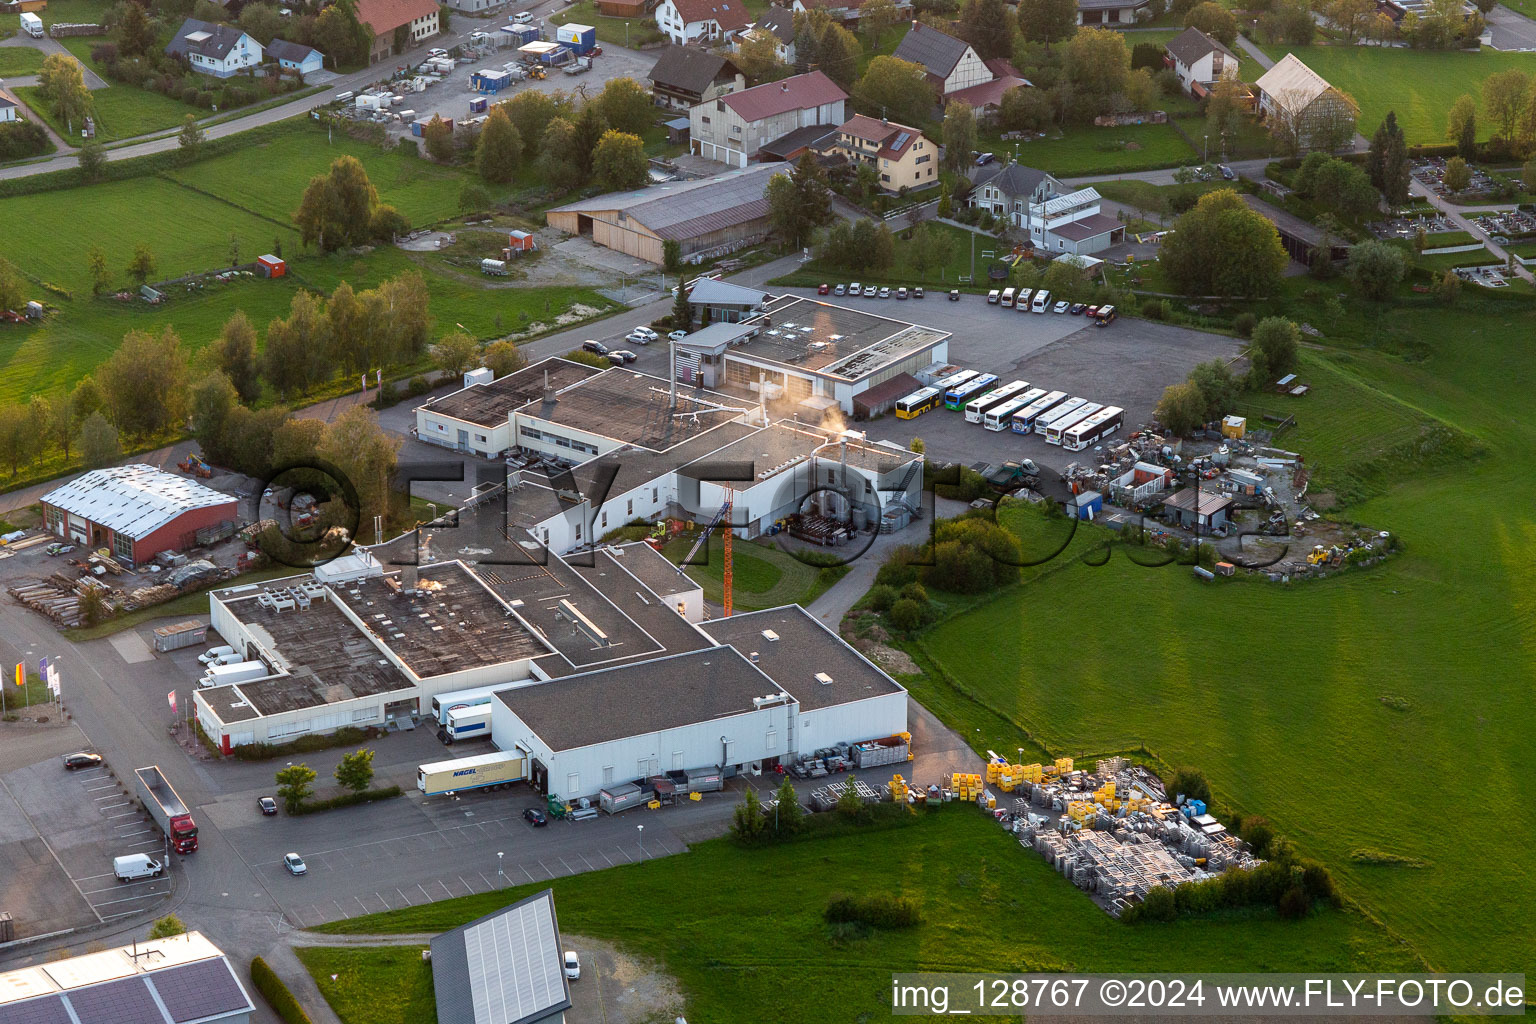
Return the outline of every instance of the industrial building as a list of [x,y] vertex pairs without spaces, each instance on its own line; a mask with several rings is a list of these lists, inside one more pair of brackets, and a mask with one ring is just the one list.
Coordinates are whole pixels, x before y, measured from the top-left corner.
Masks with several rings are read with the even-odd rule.
[[415,436],[422,441],[489,458],[499,458],[516,446],[511,415],[514,411],[541,396],[547,387],[558,390],[603,372],[596,368],[554,356],[497,379],[470,381],[472,375],[466,375],[466,386],[460,390],[429,400],[417,409]]
[[250,1024],[256,1007],[225,955],[197,931],[162,939],[157,939],[48,962],[0,974],[0,1024]]
[[145,564],[163,551],[181,551],[233,533],[239,515],[237,498],[205,486],[192,479],[159,470],[142,463],[91,471],[47,493],[41,500],[46,530],[64,540],[95,549],[106,548],[116,560],[132,565]]
[[560,1024],[571,1005],[569,985],[563,970],[562,947],[552,892],[548,889],[431,939],[430,948],[438,1024]]
[[665,262],[665,242],[676,242],[683,258],[702,252],[738,248],[759,242],[767,235],[769,205],[764,193],[771,175],[785,170],[768,164],[696,181],[668,183],[631,192],[609,193],[550,209],[546,223],[572,235],[588,236],[595,243],[662,266]]

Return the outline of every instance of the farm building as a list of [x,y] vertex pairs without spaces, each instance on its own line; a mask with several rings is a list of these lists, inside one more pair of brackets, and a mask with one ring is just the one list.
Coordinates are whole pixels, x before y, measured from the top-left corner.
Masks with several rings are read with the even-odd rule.
[[369,55],[369,64],[387,59],[395,53],[395,34],[403,29],[404,49],[413,48],[439,32],[439,7],[433,0],[357,0],[356,15],[359,22],[374,34]]
[[1188,487],[1176,492],[1164,500],[1163,506],[1170,519],[1179,525],[1198,534],[1204,534],[1226,527],[1233,499],[1230,495],[1209,492],[1197,487]]
[[257,260],[257,272],[262,276],[268,278],[278,278],[286,275],[286,262],[280,257],[270,254],[261,256]]
[[[1304,265],[1310,265],[1313,251],[1322,243],[1324,233],[1321,228],[1302,218],[1251,195],[1243,194],[1242,198],[1249,207],[1262,215],[1274,225],[1284,248],[1291,259]],[[1330,254],[1333,261],[1338,262],[1347,258],[1348,246],[1335,241]]]
[[430,945],[438,1024],[560,1024],[571,1005],[568,982],[563,971],[563,952],[552,891],[547,889],[433,938]]
[[942,95],[991,81],[994,75],[972,47],[964,41],[915,20],[893,54],[896,58],[916,64],[923,68],[930,84]]
[[1357,112],[1354,104],[1293,54],[1288,54],[1256,80],[1259,111],[1279,137],[1289,140],[1297,152],[1345,145],[1354,137]]
[[845,121],[846,93],[820,70],[720,96],[712,102],[694,106],[690,111],[690,147],[693,154],[741,168],[758,159],[761,147],[798,129],[824,125],[830,131]]
[[532,233],[514,229],[509,232],[508,241],[508,247],[516,252],[525,252],[537,250],[536,240]]
[[0,974],[0,1020],[22,1024],[90,1024],[131,1021],[142,1024],[250,1024],[256,1009],[237,972],[223,953],[198,931],[161,939],[141,940],[131,945],[57,959]]
[[47,530],[64,540],[96,549],[107,548],[115,559],[136,565],[144,564],[163,551],[178,551],[199,545],[200,532],[205,542],[210,532],[231,533],[239,515],[237,499],[193,480],[140,464],[91,471],[44,495],[41,500]]
[[325,57],[323,53],[316,48],[279,39],[273,39],[266,48],[266,54],[269,58],[276,59],[283,69],[295,71],[303,76],[323,69]]
[[239,28],[187,17],[164,50],[166,54],[185,59],[194,71],[222,78],[227,78],[243,70],[256,67],[263,60],[263,47],[259,42]]
[[659,265],[664,264],[664,242],[677,242],[684,258],[698,252],[754,243],[764,237],[768,229],[768,203],[764,193],[770,176],[783,169],[762,165],[704,180],[670,183],[625,193],[610,193],[555,208],[546,214],[549,225],[571,234],[589,236],[595,243]]

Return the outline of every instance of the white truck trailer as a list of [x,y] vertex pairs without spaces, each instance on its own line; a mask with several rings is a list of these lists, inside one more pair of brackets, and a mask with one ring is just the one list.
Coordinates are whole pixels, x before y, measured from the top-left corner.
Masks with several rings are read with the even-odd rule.
[[485,755],[419,765],[417,788],[428,796],[486,788],[502,788],[527,778],[527,759],[516,753],[499,752]]

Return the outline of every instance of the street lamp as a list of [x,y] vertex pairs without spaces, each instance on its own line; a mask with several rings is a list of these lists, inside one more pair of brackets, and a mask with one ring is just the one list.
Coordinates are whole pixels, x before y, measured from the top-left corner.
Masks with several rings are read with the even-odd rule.
[[505,883],[503,868],[502,864],[504,855],[503,851],[497,851],[498,865],[498,887],[504,887]]
[[1204,158],[1203,162],[1208,163],[1208,141],[1209,137],[1206,133],[1203,137],[1204,153]]
[[644,826],[641,824],[637,826],[638,840],[641,860],[643,860],[644,856],[643,847],[643,832]]

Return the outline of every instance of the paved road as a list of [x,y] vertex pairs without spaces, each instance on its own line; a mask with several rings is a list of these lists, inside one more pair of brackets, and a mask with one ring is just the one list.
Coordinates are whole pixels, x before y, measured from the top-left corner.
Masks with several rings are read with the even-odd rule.
[[[1467,216],[1468,211],[1449,202],[1417,178],[1412,178],[1410,188],[1410,194],[1423,197],[1461,230],[1469,232],[1476,239],[1484,241],[1489,251],[1509,265],[1509,255],[1506,249],[1492,241],[1488,233]],[[1536,277],[1529,268],[1517,260],[1513,263],[1515,275],[1528,282],[1536,283]]]
[[1484,16],[1491,35],[1491,48],[1507,51],[1527,51],[1536,50],[1536,21],[1501,4],[1497,4]]

